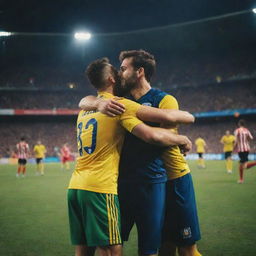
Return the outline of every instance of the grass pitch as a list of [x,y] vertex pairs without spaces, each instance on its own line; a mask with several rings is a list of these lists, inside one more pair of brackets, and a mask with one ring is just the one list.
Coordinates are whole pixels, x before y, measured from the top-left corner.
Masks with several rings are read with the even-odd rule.
[[[70,244],[67,213],[66,189],[72,172],[60,171],[60,164],[46,164],[45,176],[35,176],[35,165],[29,164],[27,170],[27,177],[16,179],[16,165],[0,165],[0,255],[11,256],[59,256],[74,255],[73,248]],[[245,172],[245,184],[237,184],[237,164],[233,167],[236,171],[232,174],[226,174],[224,161],[207,161],[207,169],[197,169],[195,161],[190,162],[195,187],[202,235],[202,240],[198,243],[200,251],[204,256],[256,256],[256,250],[256,167]],[[137,246],[136,229],[132,230],[129,243],[125,243],[124,256],[137,256]]]

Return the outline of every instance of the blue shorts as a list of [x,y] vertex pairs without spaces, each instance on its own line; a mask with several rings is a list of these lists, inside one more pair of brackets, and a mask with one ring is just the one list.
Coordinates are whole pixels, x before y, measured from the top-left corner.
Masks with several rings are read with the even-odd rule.
[[171,241],[177,246],[185,246],[192,245],[201,238],[198,217],[197,213],[195,195],[194,191],[192,178],[190,173],[176,179],[167,181],[166,189],[166,213],[164,226],[163,231],[163,242]]
[[127,242],[130,232],[134,224],[136,224],[138,235],[138,244],[139,252],[145,255],[152,254],[156,254],[161,244],[161,236],[164,218],[165,206],[165,202],[166,182],[162,183],[146,184],[123,183],[119,184],[119,199],[121,215],[121,229],[122,239]]

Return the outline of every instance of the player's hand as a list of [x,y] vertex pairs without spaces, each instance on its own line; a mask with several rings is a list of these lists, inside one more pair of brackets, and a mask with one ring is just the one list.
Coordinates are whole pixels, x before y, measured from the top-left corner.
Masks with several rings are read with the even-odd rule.
[[181,145],[179,145],[180,150],[183,155],[187,155],[185,154],[190,151],[192,148],[192,143],[187,136],[184,136],[184,143]]
[[99,99],[98,104],[98,108],[97,106],[98,111],[111,117],[116,117],[114,116],[120,115],[125,112],[125,106],[117,101],[118,99],[118,97],[113,98],[115,99],[109,99],[107,100],[103,99]]

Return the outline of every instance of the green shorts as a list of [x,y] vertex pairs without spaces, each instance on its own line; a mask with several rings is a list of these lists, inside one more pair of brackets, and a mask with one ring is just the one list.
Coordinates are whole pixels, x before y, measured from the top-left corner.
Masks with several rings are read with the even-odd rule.
[[120,225],[120,216],[119,203],[117,195],[111,194],[100,193],[83,190],[69,189],[68,192],[68,205],[70,229],[71,237],[71,241],[73,245],[102,246],[121,244]]

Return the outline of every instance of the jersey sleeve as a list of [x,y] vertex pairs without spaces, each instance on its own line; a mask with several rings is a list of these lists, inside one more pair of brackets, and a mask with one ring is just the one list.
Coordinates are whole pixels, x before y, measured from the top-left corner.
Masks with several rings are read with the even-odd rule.
[[162,109],[173,109],[178,110],[179,108],[178,102],[177,102],[176,98],[170,95],[166,95],[160,102],[159,104],[159,108]]
[[247,129],[248,136],[252,141],[253,137],[250,131]]
[[141,106],[141,105],[137,103],[130,100],[124,99],[120,100],[120,102],[124,105],[126,110],[125,111],[121,116],[120,114],[120,120],[121,124],[124,128],[130,132],[132,131],[135,126],[142,123],[142,121],[137,118],[136,115],[137,112]]

